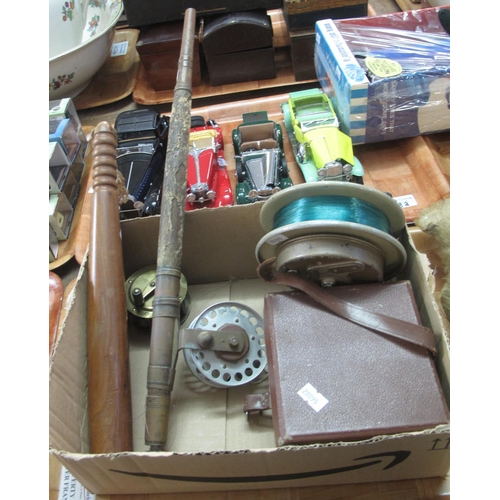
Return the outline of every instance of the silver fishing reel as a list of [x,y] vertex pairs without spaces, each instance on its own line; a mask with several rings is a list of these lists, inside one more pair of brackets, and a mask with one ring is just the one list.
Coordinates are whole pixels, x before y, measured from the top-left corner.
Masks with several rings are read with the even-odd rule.
[[217,388],[228,388],[262,380],[267,376],[267,360],[264,339],[264,323],[260,315],[250,308],[237,302],[222,302],[213,305],[205,310],[190,324],[189,329],[181,329],[179,339],[179,347],[183,349],[186,362],[191,371],[200,381]]

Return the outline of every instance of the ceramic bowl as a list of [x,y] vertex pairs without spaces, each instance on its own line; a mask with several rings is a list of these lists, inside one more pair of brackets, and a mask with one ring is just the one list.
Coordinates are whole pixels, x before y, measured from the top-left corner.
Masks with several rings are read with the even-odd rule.
[[[80,41],[75,45],[54,56],[49,55],[49,101],[69,97],[74,98],[88,86],[92,78],[103,65],[110,53],[114,35],[114,29],[123,11],[122,0],[82,0],[82,15],[85,15],[85,21]],[[60,35],[57,30],[57,34],[49,32],[49,38]],[[76,3],[68,2],[70,7]],[[55,29],[59,30],[60,26]]]
[[81,43],[87,16],[85,5],[79,0],[70,1],[64,0],[50,0],[49,7],[49,58],[51,58],[68,51]]

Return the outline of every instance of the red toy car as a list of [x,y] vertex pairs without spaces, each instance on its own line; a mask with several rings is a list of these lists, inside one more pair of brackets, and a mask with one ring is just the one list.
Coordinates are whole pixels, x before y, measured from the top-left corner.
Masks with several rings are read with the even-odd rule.
[[205,207],[211,208],[229,205],[233,205],[233,194],[226,168],[226,162],[224,156],[224,147],[222,134],[220,126],[213,120],[205,121],[202,116],[192,116],[191,121],[191,127],[189,144],[186,203],[186,211]]

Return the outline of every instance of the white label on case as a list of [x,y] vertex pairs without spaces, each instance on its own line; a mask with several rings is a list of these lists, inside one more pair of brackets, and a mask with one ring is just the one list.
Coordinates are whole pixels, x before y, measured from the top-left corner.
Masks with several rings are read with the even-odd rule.
[[398,204],[401,208],[412,207],[410,206],[415,206],[418,204],[414,196],[410,194],[411,195],[405,195],[397,197],[394,197],[394,199]]
[[310,384],[308,382],[303,388],[298,391],[298,395],[305,401],[317,412],[321,410],[329,401],[321,394]]
[[285,236],[280,234],[278,234],[269,239],[265,242],[271,245],[275,245],[284,241],[288,240],[289,239]]

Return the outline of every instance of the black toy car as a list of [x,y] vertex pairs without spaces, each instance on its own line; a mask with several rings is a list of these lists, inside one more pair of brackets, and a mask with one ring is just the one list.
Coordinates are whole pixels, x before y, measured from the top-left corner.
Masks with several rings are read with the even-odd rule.
[[125,111],[118,116],[114,125],[118,136],[117,157],[118,168],[124,179],[125,186],[128,192],[129,200],[121,206],[122,215],[128,212],[128,216],[142,215],[145,201],[151,188],[155,183],[162,182],[166,152],[169,121],[169,117],[160,115],[153,109]]

